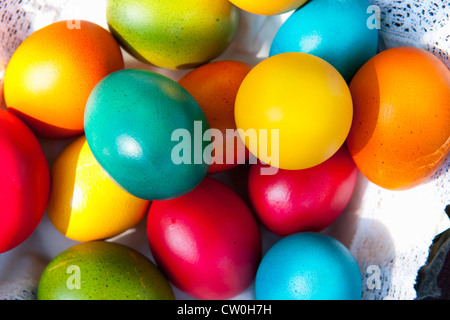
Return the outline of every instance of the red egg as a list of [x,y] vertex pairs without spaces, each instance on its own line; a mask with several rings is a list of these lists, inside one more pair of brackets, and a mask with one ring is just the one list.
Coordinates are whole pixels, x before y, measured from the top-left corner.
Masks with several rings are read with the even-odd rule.
[[157,263],[172,283],[182,291],[198,299],[229,299],[245,291],[253,281],[261,256],[261,236],[258,224],[249,207],[233,190],[224,184],[207,176],[198,187],[184,196],[171,200],[152,202],[148,215],[147,233],[151,251]]
[[50,180],[48,164],[41,146],[34,134],[24,123],[11,113],[5,110],[0,110],[0,237],[0,254],[16,247],[27,239],[37,227],[44,214],[49,196]]
[[248,192],[250,201],[259,220],[270,231],[283,237],[294,233],[306,231],[320,231],[331,225],[345,209],[354,193],[358,176],[358,171],[345,145],[328,160],[317,166],[302,170],[279,170],[274,174],[266,174],[261,169],[268,166],[260,163],[253,165],[250,170],[248,181]]

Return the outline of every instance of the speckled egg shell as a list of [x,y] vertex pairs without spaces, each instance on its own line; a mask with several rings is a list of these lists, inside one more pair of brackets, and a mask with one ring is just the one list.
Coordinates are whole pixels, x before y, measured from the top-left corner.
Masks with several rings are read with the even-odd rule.
[[[200,106],[190,94],[179,84],[163,75],[150,71],[134,69],[126,69],[114,73],[104,78],[92,92],[86,107],[85,120],[85,133],[88,144],[94,156],[110,178],[127,191],[139,198],[149,200],[159,200],[173,198],[188,192],[200,183],[209,170],[209,163],[203,156],[203,151],[210,142],[203,140],[203,134],[209,128],[209,124]],[[189,143],[190,155],[189,159],[174,159],[174,153],[177,157],[184,151],[175,152],[184,142]],[[179,137],[176,132],[187,135]],[[183,160],[183,164],[177,162]]]
[[175,0],[167,1],[145,0],[109,0],[107,4],[107,18],[109,29],[127,51],[139,60],[167,69],[185,69],[202,64],[215,58],[225,51],[235,36],[239,20],[238,10],[227,0],[201,0],[193,1]]
[[378,31],[373,14],[369,14],[370,3],[365,0],[315,0],[308,2],[291,15],[278,31],[273,41],[270,51],[270,56],[286,52],[302,52],[315,55],[325,60],[335,67],[348,83],[360,67],[377,53],[378,45]]
[[126,246],[117,243],[101,241],[93,241],[76,245],[59,254],[48,264],[41,276],[38,287],[37,296],[38,300],[174,300],[174,294],[170,285],[162,273],[149,259],[139,252]]
[[350,88],[354,103],[354,116],[352,126],[347,141],[348,148],[358,168],[367,179],[381,187],[392,190],[403,190],[415,187],[430,179],[444,162],[450,152],[450,72],[444,63],[431,53],[423,49],[410,47],[398,47],[383,51],[366,63],[357,73],[350,84]]

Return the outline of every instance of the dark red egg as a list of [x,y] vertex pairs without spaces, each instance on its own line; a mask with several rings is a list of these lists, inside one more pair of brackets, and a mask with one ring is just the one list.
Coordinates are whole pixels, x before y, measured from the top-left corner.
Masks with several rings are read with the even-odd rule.
[[[268,165],[259,163],[251,166],[248,181],[248,194],[255,213],[260,221],[268,230],[279,235],[284,236],[303,231],[321,231],[333,223],[347,206],[354,192],[358,177],[358,171],[345,145],[344,144],[331,158],[315,167],[301,170],[287,170],[279,169],[278,171],[260,170]],[[275,174],[264,174],[264,172],[272,172]]]

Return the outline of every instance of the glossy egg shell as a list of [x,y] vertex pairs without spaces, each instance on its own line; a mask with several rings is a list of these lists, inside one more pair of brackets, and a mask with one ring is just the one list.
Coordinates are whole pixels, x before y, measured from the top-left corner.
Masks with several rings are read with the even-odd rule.
[[113,242],[99,241],[91,241],[78,244],[62,252],[50,261],[44,270],[40,278],[37,290],[37,300],[174,300],[174,293],[168,281],[154,263],[141,253],[127,246]]
[[205,63],[217,57],[227,49],[236,34],[239,21],[238,11],[226,0],[200,0],[194,1],[174,0],[168,1],[146,0],[123,0],[119,1],[109,0],[107,4],[107,21],[111,32],[128,52],[136,58],[144,62],[166,69],[188,69]]
[[230,0],[231,4],[232,3],[241,9],[254,14],[263,15],[276,15],[285,13],[289,11],[294,10],[302,6],[308,0],[280,0],[276,1],[270,0],[261,0],[257,1],[251,0]]
[[90,241],[110,238],[119,234],[136,225],[144,216],[148,209],[149,201],[135,197],[118,186],[105,175],[89,148],[85,136],[81,136],[67,146],[57,157],[51,169],[52,185],[47,211],[47,215],[57,230],[69,238],[78,241]]
[[195,98],[202,108],[212,129],[220,130],[221,136],[214,140],[214,153],[213,162],[210,167],[209,173],[221,172],[236,167],[237,165],[245,163],[249,156],[248,151],[239,136],[235,134],[236,127],[234,115],[234,108],[237,93],[242,82],[252,67],[245,63],[237,61],[226,60],[212,62],[199,67],[191,71],[180,79],[178,83],[184,87]]
[[173,200],[152,202],[148,215],[147,228],[150,249],[156,261],[171,282],[182,291],[198,299],[229,299],[241,293],[248,288],[254,279],[261,252],[261,237],[258,225],[252,213],[244,201],[231,189],[222,183],[207,176],[204,181],[193,191],[183,196]]
[[434,55],[422,49],[409,47],[398,47],[381,52],[362,67],[350,84],[355,112],[352,127],[347,140],[349,150],[357,166],[364,176],[372,182],[384,188],[394,190],[403,190],[415,187],[429,179],[442,164],[450,150],[450,73],[447,67]]
[[[207,173],[209,166],[203,155],[203,150],[210,142],[203,140],[203,134],[210,126],[201,108],[192,96],[176,82],[160,74],[146,70],[126,69],[114,73],[104,78],[92,92],[86,106],[85,121],[85,131],[88,144],[95,157],[108,176],[125,190],[139,198],[149,200],[157,200],[173,198],[188,192],[198,185]],[[180,153],[185,157],[188,151],[190,154],[184,163],[177,163]],[[187,144],[185,150],[176,151],[178,146],[183,146]],[[181,132],[180,137],[176,132]]]
[[251,70],[242,83],[237,94],[235,106],[235,120],[242,139],[251,153],[265,163],[278,168],[289,170],[298,170],[313,167],[329,159],[344,143],[351,126],[353,110],[351,94],[346,82],[334,67],[324,60],[310,54],[294,52],[289,52],[270,57],[262,61]]
[[47,160],[40,143],[33,133],[21,120],[11,113],[5,110],[0,110],[0,218],[0,253],[11,250],[24,242],[35,230],[43,217],[48,200],[50,184],[50,175]]
[[80,21],[79,26],[73,25],[73,21],[59,21],[36,31],[23,41],[14,53],[7,67],[4,82],[4,91],[5,101],[8,109],[22,119],[37,135],[45,138],[58,139],[68,138],[82,134],[84,129],[83,119],[85,106],[91,91],[102,78],[110,73],[124,68],[124,62],[120,46],[109,32],[97,24],[87,21]]
[[248,181],[248,193],[255,213],[258,218],[267,229],[281,236],[286,236],[294,233],[306,231],[321,231],[332,224],[346,208],[354,192],[358,177],[358,171],[345,145],[338,152],[325,162],[312,168],[301,170],[278,170],[274,175],[264,175],[261,169],[268,166],[260,163],[251,166]]
[[307,232],[293,234],[283,238],[273,245],[264,256],[259,266],[255,280],[255,292],[257,300],[360,300],[362,293],[362,277],[357,262],[348,249],[337,240],[329,236],[318,233]]
[[290,16],[278,31],[273,41],[270,51],[270,56],[286,52],[301,52],[313,54],[327,61],[339,71],[348,83],[354,75],[364,63],[377,54],[378,46],[378,30],[376,25],[372,25],[371,15],[367,13],[371,3],[365,0],[316,0],[308,2]]

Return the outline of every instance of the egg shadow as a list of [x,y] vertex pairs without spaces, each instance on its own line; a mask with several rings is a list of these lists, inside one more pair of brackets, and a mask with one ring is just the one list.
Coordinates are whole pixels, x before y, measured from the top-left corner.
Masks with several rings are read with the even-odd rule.
[[[370,183],[360,172],[359,174],[354,193],[348,205],[337,219],[328,227],[321,232],[328,235],[338,240],[349,249],[354,256],[361,271],[363,289],[362,300],[381,300],[391,287],[392,281],[392,268],[396,259],[396,254],[395,245],[389,230],[383,223],[374,219],[366,218],[361,216],[361,212],[365,210],[364,195]],[[356,243],[361,240],[364,243]]]
[[350,248],[351,243],[355,234],[360,217],[358,213],[364,205],[362,200],[365,192],[369,183],[369,181],[358,171],[358,177],[355,188],[354,192],[349,202],[345,208],[333,223],[323,230],[322,232],[331,236],[335,238],[345,245],[348,248]]
[[[379,82],[379,78],[377,72],[376,63],[366,63],[357,73],[349,84],[353,102],[353,118],[350,133],[347,138],[346,143],[352,155],[358,154],[367,144],[371,139],[376,128],[379,117],[381,98]],[[370,101],[366,101],[368,97],[373,101],[369,102],[373,109],[369,113],[362,109],[358,106],[358,102],[362,104],[366,104]],[[363,80],[359,80],[358,76],[362,71],[365,76]],[[368,92],[373,93],[368,96]]]
[[220,172],[213,173],[209,173],[208,176],[217,180],[223,183],[235,191],[248,206],[250,203],[248,192],[248,186],[247,188],[249,172],[252,164],[248,163],[244,164],[240,164],[233,168]]
[[[80,147],[77,153],[78,155],[76,159],[65,164],[66,165],[64,177],[58,177],[64,180],[64,190],[57,190],[58,186],[55,186],[55,178],[53,174],[53,167],[60,154],[75,141],[83,136],[78,136],[72,138],[61,140],[52,140],[42,138],[38,138],[45,153],[50,171],[50,189],[49,198],[47,206],[46,215],[48,218],[48,212],[49,204],[53,197],[58,197],[58,194],[62,192],[66,194],[74,195],[76,180],[78,157],[82,146],[80,143]],[[59,219],[59,227],[58,231],[63,235],[65,235],[70,223],[70,215],[62,215],[63,219]],[[64,206],[69,206],[72,204],[68,203]]]
[[6,106],[7,110],[23,121],[34,133],[37,137],[42,138],[47,140],[51,140],[52,138],[45,137],[38,132],[44,131],[47,132],[53,132],[57,133],[58,137],[54,138],[55,141],[60,140],[64,140],[69,139],[72,137],[80,136],[84,133],[83,130],[73,130],[60,127],[41,121],[11,106]]

